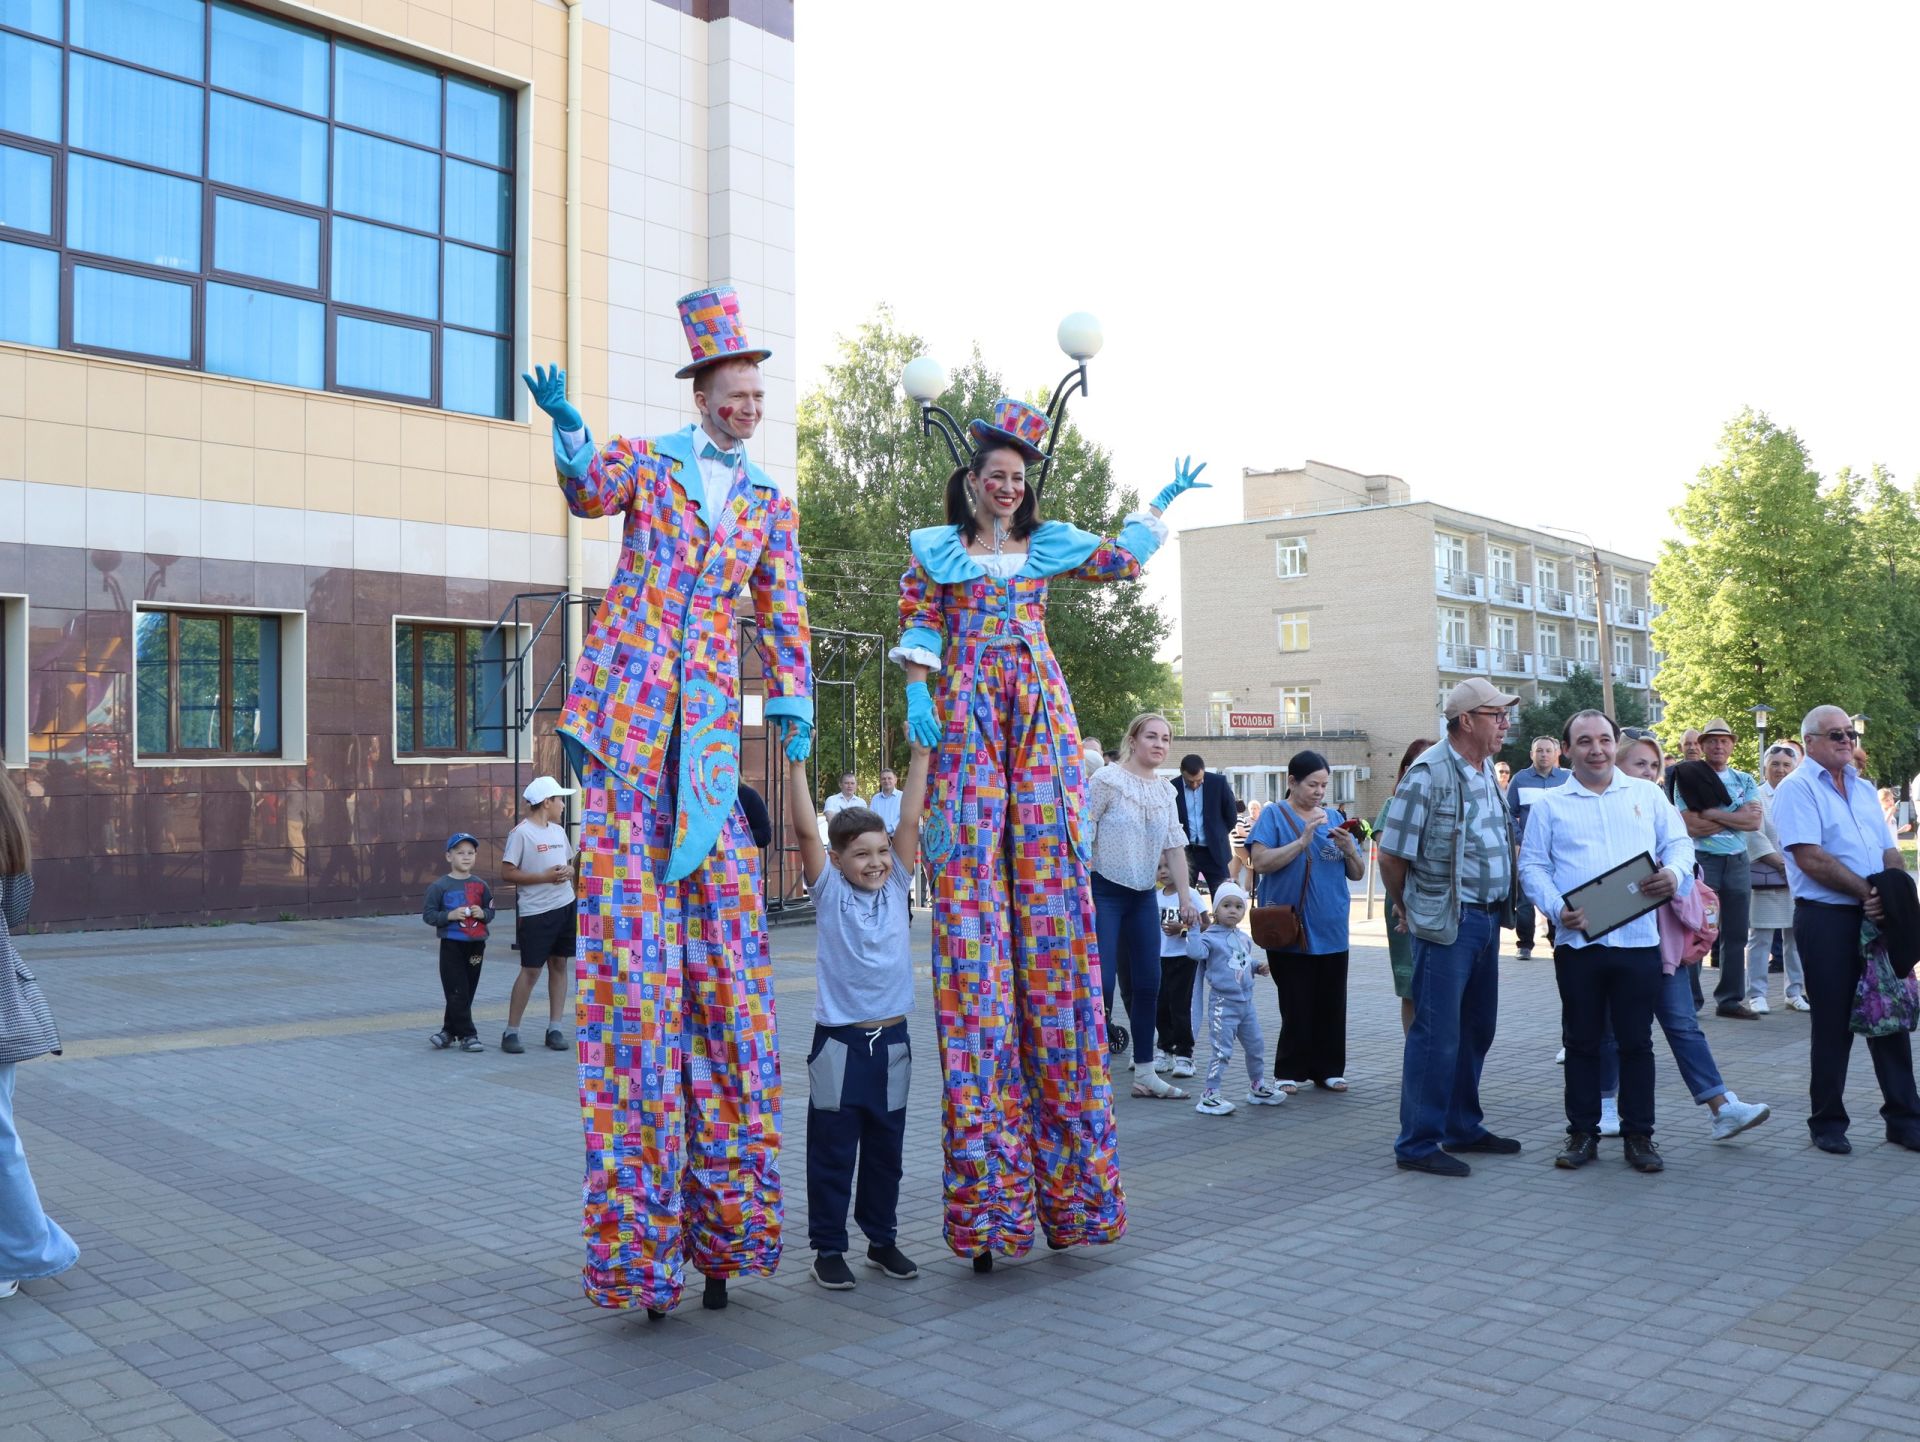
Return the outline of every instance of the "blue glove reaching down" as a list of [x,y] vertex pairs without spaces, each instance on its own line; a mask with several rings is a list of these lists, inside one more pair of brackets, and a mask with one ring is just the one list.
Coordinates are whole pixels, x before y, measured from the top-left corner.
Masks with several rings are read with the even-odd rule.
[[908,706],[907,719],[909,735],[916,744],[930,748],[937,746],[942,736],[942,729],[926,681],[910,682],[905,689]]
[[802,719],[788,719],[782,722],[785,758],[790,762],[804,762],[810,757],[811,749],[812,726],[810,722]]
[[1192,467],[1191,458],[1188,457],[1176,463],[1175,479],[1154,498],[1151,507],[1155,512],[1162,512],[1174,499],[1187,490],[1211,488],[1209,483],[1200,482],[1197,477],[1206,469],[1204,461],[1198,468]]
[[541,367],[537,365],[531,375],[523,373],[523,381],[527,386],[536,405],[550,416],[557,430],[565,432],[585,430],[586,426],[580,412],[567,400],[566,373],[560,366]]

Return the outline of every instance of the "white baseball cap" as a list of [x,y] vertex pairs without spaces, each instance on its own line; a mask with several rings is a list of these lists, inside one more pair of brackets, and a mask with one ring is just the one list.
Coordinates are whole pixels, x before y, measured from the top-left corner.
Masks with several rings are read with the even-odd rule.
[[574,791],[560,786],[556,780],[548,776],[541,776],[535,778],[524,790],[523,797],[527,805],[531,806],[540,804],[554,797],[575,795]]

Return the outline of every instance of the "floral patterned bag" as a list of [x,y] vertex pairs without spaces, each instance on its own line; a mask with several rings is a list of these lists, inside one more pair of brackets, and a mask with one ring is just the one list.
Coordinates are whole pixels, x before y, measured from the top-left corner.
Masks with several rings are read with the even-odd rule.
[[1870,1038],[1914,1031],[1920,1020],[1920,971],[1901,979],[1894,971],[1885,941],[1874,922],[1863,920],[1861,931],[1863,966],[1852,1007],[1850,1026],[1853,1032]]

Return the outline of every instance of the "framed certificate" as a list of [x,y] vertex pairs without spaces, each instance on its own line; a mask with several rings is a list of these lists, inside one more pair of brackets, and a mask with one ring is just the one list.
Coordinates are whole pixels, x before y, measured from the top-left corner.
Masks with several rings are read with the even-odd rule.
[[1593,941],[1657,908],[1663,902],[1645,897],[1643,886],[1659,869],[1651,855],[1644,852],[1563,894],[1565,906],[1585,912],[1586,922],[1582,934]]

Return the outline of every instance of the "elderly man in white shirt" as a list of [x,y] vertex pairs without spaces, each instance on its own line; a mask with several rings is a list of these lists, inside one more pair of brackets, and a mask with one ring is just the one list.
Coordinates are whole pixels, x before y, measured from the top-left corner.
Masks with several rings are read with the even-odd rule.
[[1655,784],[1619,772],[1613,764],[1619,728],[1604,712],[1582,711],[1569,720],[1562,738],[1573,765],[1573,780],[1542,795],[1532,806],[1521,852],[1520,879],[1527,894],[1546,916],[1556,918],[1555,969],[1563,1004],[1563,1030],[1567,1050],[1565,1084],[1569,1138],[1555,1165],[1573,1170],[1595,1159],[1600,1123],[1600,1052],[1609,1016],[1620,1057],[1619,1112],[1627,1162],[1639,1172],[1659,1172],[1664,1165],[1654,1141],[1654,1064],[1651,1034],[1654,1011],[1664,977],[1656,916],[1651,911],[1604,934],[1604,941],[1588,938],[1584,911],[1567,903],[1566,893],[1644,853],[1653,856],[1660,868],[1641,885],[1644,899],[1661,903],[1692,883],[1695,850],[1677,811]]

